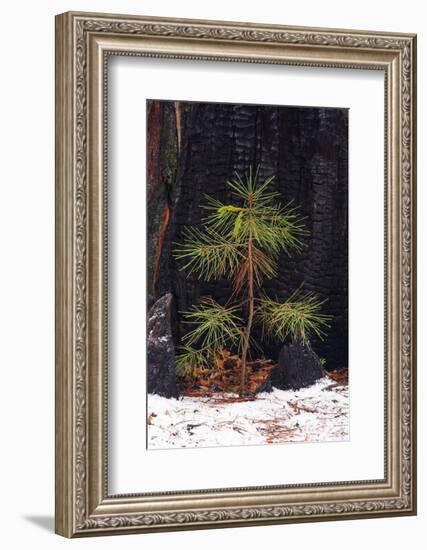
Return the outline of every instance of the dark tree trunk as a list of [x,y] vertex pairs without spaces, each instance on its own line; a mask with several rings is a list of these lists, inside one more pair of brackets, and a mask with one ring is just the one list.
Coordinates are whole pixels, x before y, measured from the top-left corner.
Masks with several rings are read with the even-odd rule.
[[148,307],[150,307],[158,297],[171,290],[171,277],[169,257],[171,252],[170,224],[171,216],[171,200],[175,191],[178,156],[178,136],[176,110],[180,107],[171,102],[147,101],[147,108],[147,240],[147,279]]
[[[158,144],[157,155],[161,168],[155,193],[151,191],[148,203],[148,258],[149,304],[168,291],[175,296],[178,311],[186,310],[204,295],[209,295],[223,303],[230,296],[230,282],[225,279],[208,283],[186,275],[171,255],[173,242],[181,240],[184,226],[200,226],[204,215],[205,194],[213,195],[223,201],[230,201],[231,197],[226,181],[237,171],[242,174],[252,167],[260,166],[260,179],[275,174],[273,188],[281,193],[284,202],[292,201],[299,206],[310,234],[305,240],[306,246],[302,252],[289,256],[284,253],[280,256],[278,278],[267,283],[264,290],[271,296],[284,301],[298,286],[328,299],[322,310],[333,318],[325,341],[314,338],[311,345],[318,355],[325,358],[327,370],[347,367],[348,363],[348,268],[348,229],[347,225],[348,177],[348,111],[343,109],[286,107],[211,103],[179,103],[166,101],[151,101],[150,110],[157,103],[160,112],[161,133],[153,138]],[[281,345],[265,342],[263,353],[274,360],[278,358]],[[149,176],[149,190],[153,187]]]

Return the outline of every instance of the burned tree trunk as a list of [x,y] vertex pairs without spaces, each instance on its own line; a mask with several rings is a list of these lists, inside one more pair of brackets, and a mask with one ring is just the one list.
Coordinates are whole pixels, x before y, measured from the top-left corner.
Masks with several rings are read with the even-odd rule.
[[181,128],[177,128],[177,123],[181,124],[179,102],[147,101],[147,108],[147,261],[147,276],[148,308],[152,305],[158,297],[171,290],[171,280],[173,276],[170,270],[171,236],[171,221],[173,213],[171,204],[176,188],[176,179],[179,154],[179,148]]
[[[162,130],[149,137],[156,144],[159,169],[149,172],[148,230],[148,287],[150,305],[161,295],[170,292],[175,296],[178,311],[186,310],[204,295],[210,295],[222,304],[229,298],[230,285],[227,279],[207,283],[191,275],[189,279],[172,256],[173,242],[181,240],[184,226],[201,226],[206,213],[202,206],[206,202],[205,194],[213,195],[225,203],[230,203],[230,191],[225,182],[237,172],[244,173],[251,166],[260,166],[260,178],[276,174],[272,189],[281,193],[283,203],[291,201],[299,206],[309,232],[303,251],[290,257],[282,253],[279,262],[279,276],[265,285],[266,293],[284,301],[299,285],[327,299],[323,311],[332,317],[326,340],[312,339],[312,349],[326,360],[326,369],[336,369],[348,366],[348,268],[348,229],[347,225],[348,175],[348,112],[344,109],[263,106],[235,104],[153,101],[149,104],[154,122],[160,124]],[[261,350],[267,358],[277,360],[281,346],[265,341]],[[259,343],[262,335],[254,333]]]

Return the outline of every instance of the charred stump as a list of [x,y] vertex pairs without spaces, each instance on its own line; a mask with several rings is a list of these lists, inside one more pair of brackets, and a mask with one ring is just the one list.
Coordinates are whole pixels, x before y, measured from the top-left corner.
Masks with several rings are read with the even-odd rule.
[[174,306],[172,294],[168,293],[155,302],[149,312],[147,328],[147,393],[156,394],[169,398],[178,396],[178,391],[176,382],[175,367],[175,348],[172,328],[174,315]]
[[309,386],[324,376],[324,372],[321,365],[319,358],[310,346],[299,343],[293,344],[285,344],[281,349],[277,366],[272,370],[270,381],[273,387],[284,390],[291,389],[298,389]]

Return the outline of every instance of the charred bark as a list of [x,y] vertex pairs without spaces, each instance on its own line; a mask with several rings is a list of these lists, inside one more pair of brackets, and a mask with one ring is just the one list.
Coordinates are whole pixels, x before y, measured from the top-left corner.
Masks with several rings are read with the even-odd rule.
[[[344,368],[348,366],[348,268],[348,229],[347,225],[348,177],[348,111],[343,109],[288,107],[209,103],[168,102],[157,102],[162,112],[158,154],[161,167],[156,195],[152,192],[148,207],[148,270],[155,289],[150,296],[149,303],[166,292],[172,292],[175,297],[178,311],[185,311],[203,295],[210,295],[223,304],[230,296],[230,282],[225,279],[208,283],[186,275],[172,256],[173,242],[181,240],[184,227],[201,225],[204,214],[205,194],[213,195],[225,202],[232,199],[226,181],[236,172],[243,173],[251,166],[260,166],[260,179],[275,173],[276,177],[272,185],[283,197],[282,202],[298,205],[310,232],[303,251],[290,257],[283,253],[279,262],[279,277],[266,283],[265,290],[271,296],[284,301],[299,285],[328,299],[322,311],[333,317],[326,340],[313,339],[312,346],[317,355],[326,359],[326,369]],[[263,351],[266,357],[277,360],[281,346],[273,343],[263,343]],[[164,226],[166,208],[170,208],[166,230]],[[260,341],[261,337],[254,329],[254,337]],[[160,258],[157,271],[154,258]],[[159,236],[163,232],[161,247]]]
[[166,294],[155,303],[150,310],[148,315],[147,332],[147,392],[160,395],[168,398],[177,396],[178,394],[175,371],[175,349],[173,332],[175,309],[172,294]]
[[283,390],[292,389],[298,389],[309,386],[324,376],[324,373],[319,358],[309,346],[299,343],[292,343],[294,344],[284,345],[280,351],[278,364],[273,370],[271,374],[270,381],[272,386]]
[[148,308],[152,305],[158,297],[171,290],[171,279],[173,275],[170,271],[171,237],[170,239],[171,206],[172,198],[175,192],[176,180],[179,152],[179,136],[181,131],[177,127],[177,122],[181,118],[175,113],[180,109],[179,102],[164,102],[151,100],[147,102],[147,233],[147,280]]

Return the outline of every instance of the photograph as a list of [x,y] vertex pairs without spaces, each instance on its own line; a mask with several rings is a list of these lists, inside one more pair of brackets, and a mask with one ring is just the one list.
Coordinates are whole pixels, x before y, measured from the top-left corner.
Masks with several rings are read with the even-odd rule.
[[[327,529],[327,522],[345,525],[345,537],[326,536],[325,541],[360,541],[347,520],[389,518],[388,538],[400,548],[420,527],[402,530],[392,526],[417,514],[417,299],[417,17],[407,11],[371,7],[368,27],[356,29],[356,7],[339,20],[334,11],[314,4],[293,20],[287,10],[258,8],[239,22],[241,7],[228,20],[218,7],[204,19],[198,3],[182,14],[174,3],[171,10],[121,13],[66,11],[55,16],[55,311],[55,454],[55,503],[54,532],[68,538],[203,530],[202,545],[219,542],[206,536],[208,529],[288,525],[293,543],[302,545],[298,527]],[[44,167],[46,157],[36,149],[45,141],[31,138],[29,150]],[[21,200],[19,204],[45,222],[34,202]],[[25,274],[32,256],[15,254]],[[46,180],[28,176],[31,192],[43,197],[34,181]],[[34,162],[13,162],[13,183],[17,166],[34,168]],[[35,104],[53,105],[48,93]]]
[[146,103],[147,305],[146,319],[147,341],[147,450],[161,449],[349,441],[350,415],[348,308],[348,143],[349,109],[343,108],[147,99]]

